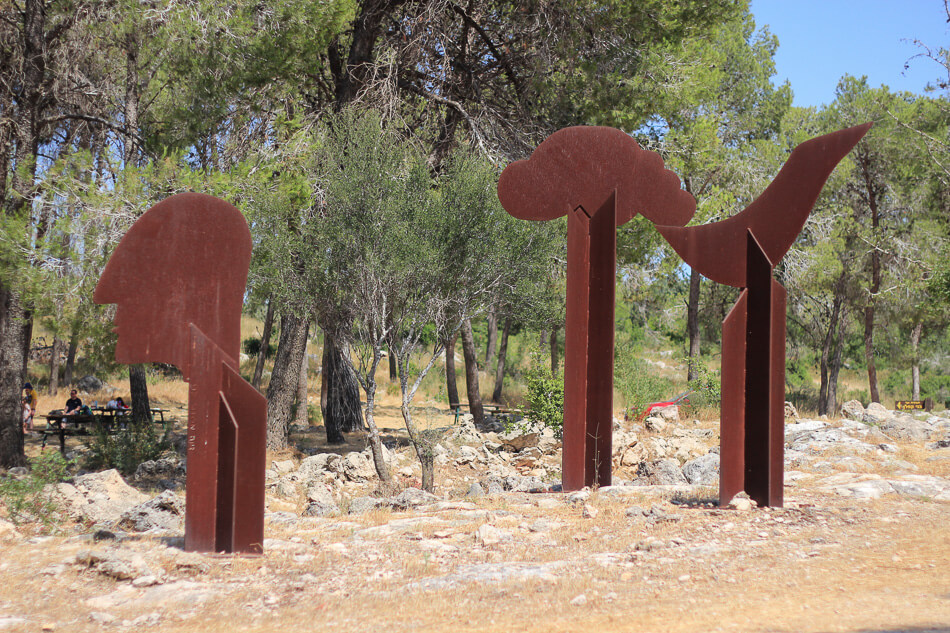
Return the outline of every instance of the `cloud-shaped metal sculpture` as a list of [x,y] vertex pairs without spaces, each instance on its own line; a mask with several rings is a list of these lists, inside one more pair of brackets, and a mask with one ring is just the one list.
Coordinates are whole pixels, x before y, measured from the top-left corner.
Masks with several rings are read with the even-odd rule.
[[656,224],[683,226],[691,219],[695,211],[695,199],[683,190],[676,174],[665,168],[661,157],[655,153],[641,148],[631,136],[615,128],[590,126],[565,128],[554,133],[539,145],[529,159],[513,163],[506,168],[499,179],[498,194],[503,207],[513,216],[527,220],[548,220],[563,216],[580,206],[590,214],[601,208],[611,195],[615,195],[617,227],[640,213]]
[[578,489],[586,485],[609,485],[611,480],[614,313],[616,261],[616,228],[640,213],[657,224],[686,224],[695,212],[695,199],[681,188],[677,175],[664,168],[662,159],[655,153],[641,149],[630,136],[617,129],[602,127],[573,127],[560,130],[541,143],[529,159],[510,164],[501,175],[498,186],[499,199],[510,215],[527,220],[549,220],[568,215],[567,309],[565,341],[565,379],[562,469],[562,485],[565,490]]

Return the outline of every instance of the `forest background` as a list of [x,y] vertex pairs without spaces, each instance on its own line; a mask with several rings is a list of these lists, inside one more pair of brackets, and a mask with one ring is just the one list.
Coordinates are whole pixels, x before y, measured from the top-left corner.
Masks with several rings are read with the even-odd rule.
[[[921,54],[933,61],[933,85],[923,94],[890,91],[858,77],[842,76],[834,102],[818,108],[792,107],[792,86],[773,82],[777,38],[755,24],[745,0],[571,0],[556,3],[465,0],[239,0],[226,6],[207,0],[2,0],[0,15],[0,467],[25,463],[19,412],[34,330],[50,334],[49,369],[29,374],[51,394],[86,371],[116,372],[110,307],[92,304],[92,290],[111,251],[134,220],[156,202],[178,191],[210,192],[235,204],[248,218],[255,245],[244,312],[264,320],[260,338],[245,345],[247,379],[261,388],[271,335],[277,342],[266,387],[270,449],[287,446],[292,420],[308,417],[307,399],[298,397],[309,338],[321,338],[322,416],[330,441],[366,424],[378,457],[379,434],[374,421],[378,369],[386,357],[406,425],[424,465],[432,460],[409,405],[445,352],[444,398],[455,403],[455,338],[461,336],[470,406],[478,418],[478,365],[496,377],[493,399],[505,402],[504,379],[520,378],[518,365],[505,361],[509,336],[537,342],[554,377],[563,343],[565,225],[518,222],[501,210],[493,189],[505,164],[525,157],[551,132],[569,125],[619,126],[662,157],[698,202],[694,224],[720,220],[741,210],[770,182],[794,146],[814,136],[871,120],[875,126],[831,177],[797,242],[775,273],[788,290],[787,393],[819,414],[832,414],[844,398],[931,397],[942,407],[950,401],[950,117],[950,55],[941,42],[922,43]],[[644,349],[669,350],[686,362],[693,385],[716,377],[721,323],[737,292],[710,282],[684,266],[645,220],[639,218],[618,229],[617,381],[627,383],[631,399],[673,396],[641,358]],[[148,376],[171,368],[134,366],[128,370],[134,409],[146,411]],[[842,371],[861,372],[866,388],[839,393]]]

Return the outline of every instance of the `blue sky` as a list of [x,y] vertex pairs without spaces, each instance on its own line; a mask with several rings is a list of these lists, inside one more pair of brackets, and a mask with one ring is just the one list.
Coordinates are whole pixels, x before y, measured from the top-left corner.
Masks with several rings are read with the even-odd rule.
[[779,38],[779,48],[776,55],[777,74],[773,79],[777,84],[788,78],[794,92],[794,105],[799,106],[821,105],[833,101],[838,80],[843,74],[867,75],[870,86],[888,85],[891,89],[923,93],[925,85],[940,75],[941,67],[926,59],[913,59],[905,72],[904,64],[919,51],[912,41],[917,38],[932,47],[950,47],[950,26],[941,0],[752,0],[751,7],[758,27],[768,25],[771,32]]

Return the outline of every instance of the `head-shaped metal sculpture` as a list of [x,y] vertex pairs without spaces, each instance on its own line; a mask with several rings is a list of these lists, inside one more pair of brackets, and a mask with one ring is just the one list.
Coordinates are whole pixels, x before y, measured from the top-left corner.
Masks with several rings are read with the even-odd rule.
[[118,338],[115,360],[123,363],[164,362],[179,367],[187,379],[190,375],[190,336],[188,324],[193,324],[236,362],[240,347],[240,317],[251,251],[251,236],[242,214],[232,205],[211,196],[194,193],[183,193],[171,197],[153,206],[131,228],[115,250],[94,290],[95,303],[117,303],[115,322]]
[[242,214],[230,204],[208,195],[188,193],[173,196],[152,207],[135,223],[117,247],[101,277],[94,294],[96,303],[116,303],[117,360],[124,363],[163,362],[178,366],[189,383],[188,456],[185,531],[185,549],[196,551],[261,553],[263,546],[264,479],[266,427],[266,399],[237,374],[240,339],[240,318],[251,251],[251,236]]
[[574,127],[560,130],[541,143],[529,159],[510,164],[501,175],[498,187],[499,201],[512,216],[529,220],[551,220],[568,214],[567,307],[565,357],[565,403],[562,462],[562,487],[568,491],[588,485],[609,485],[611,481],[613,367],[616,229],[639,213],[658,224],[686,224],[695,212],[695,199],[680,188],[679,177],[665,169],[658,154],[641,149],[630,136],[617,129],[602,127]]

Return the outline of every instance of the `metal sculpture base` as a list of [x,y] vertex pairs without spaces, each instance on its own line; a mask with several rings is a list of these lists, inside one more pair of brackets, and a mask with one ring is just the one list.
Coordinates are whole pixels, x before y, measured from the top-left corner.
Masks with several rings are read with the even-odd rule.
[[750,230],[747,234],[747,286],[724,321],[722,329],[722,372],[720,482],[720,505],[727,505],[736,494],[744,490],[759,506],[781,507],[783,503],[785,345],[785,317],[786,295],[784,287],[772,278],[772,265]]
[[590,214],[581,206],[568,213],[567,299],[564,389],[564,414],[562,464],[562,487],[564,491],[580,489],[585,486],[607,486],[611,484],[614,317],[616,254],[616,196],[612,194],[601,208]]

